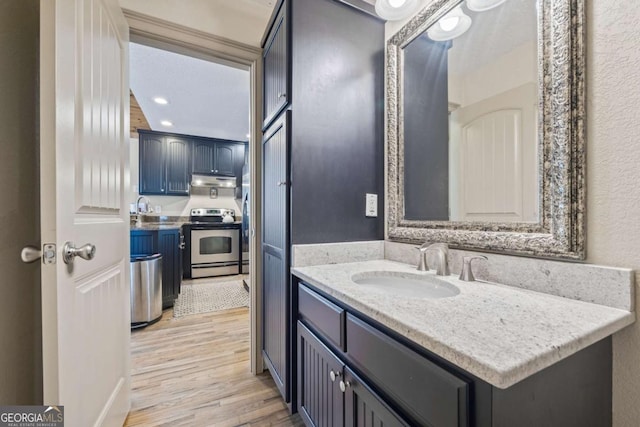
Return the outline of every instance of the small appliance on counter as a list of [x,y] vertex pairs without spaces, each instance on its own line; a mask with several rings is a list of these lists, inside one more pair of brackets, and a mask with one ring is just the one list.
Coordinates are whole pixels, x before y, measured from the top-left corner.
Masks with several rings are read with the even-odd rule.
[[[186,246],[184,253],[184,278],[197,278],[239,274],[241,270],[241,254],[240,223],[235,222],[235,213],[232,209],[212,208],[197,208],[190,211],[190,223],[183,226]],[[232,218],[232,222],[225,222],[225,218]]]

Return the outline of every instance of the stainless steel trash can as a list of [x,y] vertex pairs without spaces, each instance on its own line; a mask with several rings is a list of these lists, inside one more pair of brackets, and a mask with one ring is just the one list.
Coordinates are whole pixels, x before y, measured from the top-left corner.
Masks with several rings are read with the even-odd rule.
[[158,320],[162,317],[162,254],[155,254],[153,255],[132,255],[130,259],[131,267],[131,286],[130,290],[131,300],[131,325],[132,329],[146,326]]

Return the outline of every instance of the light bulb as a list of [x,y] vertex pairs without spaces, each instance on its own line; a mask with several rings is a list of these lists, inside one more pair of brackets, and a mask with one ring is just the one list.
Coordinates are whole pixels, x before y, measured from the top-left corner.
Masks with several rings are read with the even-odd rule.
[[389,5],[394,8],[398,8],[403,6],[406,2],[406,0],[388,0]]
[[461,19],[457,16],[453,16],[449,17],[445,17],[439,20],[439,24],[443,31],[451,31],[456,28],[460,20]]

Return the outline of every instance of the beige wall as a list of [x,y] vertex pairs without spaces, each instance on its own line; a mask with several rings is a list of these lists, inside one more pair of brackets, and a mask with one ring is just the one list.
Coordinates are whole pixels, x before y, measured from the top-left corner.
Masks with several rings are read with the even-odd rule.
[[[586,0],[587,57],[587,216],[588,262],[619,267],[636,269],[636,305],[640,307],[640,240],[640,39],[637,28],[640,17],[640,2]],[[617,427],[637,427],[640,423],[640,321],[614,336],[613,424]],[[403,23],[387,23],[387,38],[393,35]],[[423,6],[430,0],[421,0]]]
[[127,9],[165,20],[239,42],[254,46],[259,46],[274,5],[268,6],[265,1],[251,0],[119,0],[122,8]]
[[[636,269],[636,283],[640,283],[640,174],[640,41],[637,28],[640,16],[640,2],[586,0],[587,28],[587,186],[588,262]],[[614,388],[613,405],[615,426],[635,427],[640,425],[640,323],[636,323],[614,336]],[[636,306],[640,307],[639,292],[636,284]]]
[[0,294],[2,301],[0,312],[0,405],[19,404],[35,404],[41,402],[40,294],[39,263],[24,265],[19,258],[21,248],[27,244],[39,245],[38,189],[36,113],[37,108],[38,26],[38,0],[3,0],[0,5],[0,95],[0,145],[2,152],[0,159],[0,197],[3,203],[0,212],[0,274]]

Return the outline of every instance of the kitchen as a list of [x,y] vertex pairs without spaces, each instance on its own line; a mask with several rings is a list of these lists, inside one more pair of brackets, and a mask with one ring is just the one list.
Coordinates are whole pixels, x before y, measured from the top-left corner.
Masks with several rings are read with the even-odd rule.
[[[224,276],[224,282],[237,281],[247,293],[249,286],[249,154],[249,80],[247,71],[142,44],[131,43],[131,133],[130,156],[131,172],[130,197],[132,262],[143,262],[145,256],[162,255],[161,280],[162,310],[170,309],[180,294],[183,280],[190,286],[212,282],[211,278]],[[157,302],[154,310],[139,306],[151,303],[140,298],[132,298],[132,325],[140,327],[159,320],[161,316]],[[218,298],[214,292],[208,298]]]

